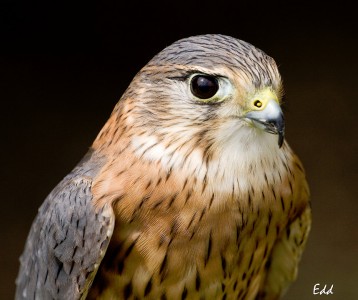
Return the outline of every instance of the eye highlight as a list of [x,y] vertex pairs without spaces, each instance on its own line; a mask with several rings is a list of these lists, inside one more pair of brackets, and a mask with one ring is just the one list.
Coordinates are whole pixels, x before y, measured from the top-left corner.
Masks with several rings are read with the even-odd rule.
[[192,94],[195,96],[200,99],[208,99],[212,97],[216,94],[219,89],[219,85],[218,81],[215,77],[208,75],[195,75],[195,76],[191,78],[190,86]]

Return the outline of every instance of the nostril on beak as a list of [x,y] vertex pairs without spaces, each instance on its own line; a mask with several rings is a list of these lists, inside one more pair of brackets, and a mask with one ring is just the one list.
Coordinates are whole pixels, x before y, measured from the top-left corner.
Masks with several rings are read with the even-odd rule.
[[260,108],[262,107],[263,103],[259,100],[255,100],[253,104],[254,104],[255,107]]

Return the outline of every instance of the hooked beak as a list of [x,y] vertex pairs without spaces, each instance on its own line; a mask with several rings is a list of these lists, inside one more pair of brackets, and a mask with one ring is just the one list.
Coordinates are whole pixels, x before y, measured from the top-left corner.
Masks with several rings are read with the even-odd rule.
[[285,131],[285,124],[284,117],[282,111],[278,102],[273,99],[268,99],[270,100],[265,101],[263,109],[257,110],[252,110],[245,114],[245,118],[249,119],[258,127],[269,133],[278,135],[278,145],[281,149],[284,139]]

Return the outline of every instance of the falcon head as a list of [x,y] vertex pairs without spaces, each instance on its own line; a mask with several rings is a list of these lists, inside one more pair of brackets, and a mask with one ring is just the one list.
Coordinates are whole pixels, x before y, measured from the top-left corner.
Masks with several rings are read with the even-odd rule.
[[114,110],[125,116],[125,127],[132,129],[133,143],[138,155],[150,153],[150,160],[163,159],[164,153],[168,154],[168,160],[180,150],[184,156],[194,149],[201,148],[206,155],[221,155],[223,151],[241,153],[260,153],[272,149],[268,152],[277,151],[284,141],[284,119],[280,105],[282,87],[280,77],[276,64],[273,59],[249,43],[224,35],[211,34],[190,37],[177,41],[159,53],[137,74]]

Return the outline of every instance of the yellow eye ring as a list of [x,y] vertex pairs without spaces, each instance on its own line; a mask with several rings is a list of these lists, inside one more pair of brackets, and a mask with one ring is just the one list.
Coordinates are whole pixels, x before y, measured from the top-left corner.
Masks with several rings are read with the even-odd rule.
[[253,104],[254,104],[255,107],[260,108],[262,107],[263,103],[259,100],[255,100]]

